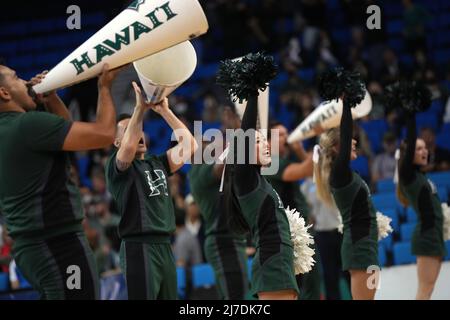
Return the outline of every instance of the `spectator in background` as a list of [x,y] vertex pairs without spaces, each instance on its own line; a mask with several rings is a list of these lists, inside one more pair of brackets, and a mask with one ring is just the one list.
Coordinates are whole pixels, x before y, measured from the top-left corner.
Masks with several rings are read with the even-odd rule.
[[203,262],[202,251],[200,242],[197,236],[200,230],[201,223],[197,221],[200,217],[198,208],[193,199],[192,195],[188,195],[186,198],[186,217],[182,223],[178,218],[174,249],[174,253],[177,266],[185,267],[189,269],[194,265]]
[[198,240],[201,247],[203,249],[205,235],[204,234],[204,229],[201,217],[199,208],[192,195],[188,194],[185,199],[185,207],[186,213],[185,226],[187,230],[191,232]]
[[13,241],[11,237],[9,237],[8,232],[6,228],[6,225],[1,225],[0,228],[1,228],[1,232],[2,244],[0,248],[0,272],[6,272],[6,274],[9,270],[9,265],[12,258],[11,255],[11,250]]
[[419,50],[425,51],[427,47],[426,36],[426,23],[431,19],[431,15],[425,8],[418,4],[414,4],[412,0],[403,0],[403,5],[405,9],[403,16],[403,22],[404,26],[403,33],[405,44],[406,49],[412,54]]
[[174,205],[175,215],[176,219],[180,219],[184,220],[185,218],[186,213],[185,212],[185,208],[184,199],[182,191],[182,178],[181,173],[177,172],[173,174],[168,178],[168,183],[171,197]]
[[383,152],[375,157],[371,169],[371,174],[372,178],[371,181],[374,185],[378,180],[388,179],[392,179],[394,176],[396,164],[395,155],[397,144],[397,140],[395,134],[389,131],[383,136]]
[[14,290],[29,288],[31,288],[31,286],[28,282],[24,277],[18,268],[14,260],[13,259],[10,263],[9,268],[9,278],[11,289]]
[[423,171],[428,172],[441,171],[445,171],[450,170],[450,150],[444,149],[436,145],[436,137],[433,128],[425,127],[420,130],[420,137],[425,143],[428,150],[429,158],[428,164],[423,167]]
[[386,48],[382,55],[383,66],[380,73],[381,79],[382,84],[385,85],[393,82],[398,79],[401,69],[400,63],[398,58],[395,52],[390,48]]
[[348,272],[342,272],[341,254],[340,254],[342,239],[342,233],[337,231],[341,223],[340,214],[337,208],[332,208],[328,206],[322,201],[318,199],[316,187],[312,179],[309,178],[302,184],[301,189],[311,207],[311,216],[315,233],[314,236],[317,250],[318,249],[323,272],[323,278],[325,286],[325,295],[327,300],[341,300],[341,295],[339,287],[340,278],[343,276],[347,283],[350,287],[350,281]]
[[373,158],[373,153],[370,142],[368,138],[366,133],[358,123],[358,122],[354,121],[353,124],[353,137],[357,142],[358,155],[367,157],[369,161],[370,162]]
[[368,85],[367,89],[371,96],[372,100],[372,108],[369,114],[369,118],[372,120],[377,119],[384,119],[385,115],[385,106],[383,93],[383,89],[380,83],[376,81],[371,81]]

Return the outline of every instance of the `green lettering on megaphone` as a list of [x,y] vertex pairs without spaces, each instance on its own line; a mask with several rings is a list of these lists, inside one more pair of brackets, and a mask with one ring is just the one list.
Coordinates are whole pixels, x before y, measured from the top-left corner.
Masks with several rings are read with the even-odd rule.
[[[144,24],[138,21],[133,22],[121,31],[123,35],[116,33],[114,36],[115,41],[109,39],[105,40],[100,44],[95,45],[93,48],[96,53],[96,62],[92,61],[87,52],[84,52],[79,59],[74,59],[70,62],[76,70],[78,75],[98,64],[105,56],[109,56],[121,50],[122,50],[122,44],[127,47],[130,43],[130,28],[133,29],[134,41],[138,40],[142,34],[151,32],[153,30],[177,15],[177,13],[174,13],[170,7],[170,2],[166,2],[166,3],[154,9],[145,16],[148,18],[152,25],[150,26]],[[160,21],[156,15],[157,10],[158,12],[161,8],[167,18],[164,22]],[[137,10],[139,6],[146,1],[136,1],[131,4],[129,8]]]

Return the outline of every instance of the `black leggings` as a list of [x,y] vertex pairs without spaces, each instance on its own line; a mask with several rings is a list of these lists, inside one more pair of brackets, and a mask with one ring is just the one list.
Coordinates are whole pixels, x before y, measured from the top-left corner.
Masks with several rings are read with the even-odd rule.
[[319,252],[322,265],[327,300],[340,300],[341,298],[339,287],[340,278],[342,275],[350,286],[350,280],[348,272],[342,272],[341,254],[342,235],[336,230],[331,231],[315,231],[315,238],[316,246]]

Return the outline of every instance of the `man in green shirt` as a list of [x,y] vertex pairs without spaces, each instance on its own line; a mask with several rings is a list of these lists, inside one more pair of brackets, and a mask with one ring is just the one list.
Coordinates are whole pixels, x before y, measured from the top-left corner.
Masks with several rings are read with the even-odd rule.
[[28,86],[38,83],[45,77],[45,72],[28,83],[17,76],[15,71],[0,64],[0,166],[0,210],[3,214],[10,236],[14,239],[13,256],[19,268],[30,283],[40,294],[42,299],[95,299],[99,297],[98,277],[93,256],[85,236],[81,223],[84,216],[79,191],[70,177],[70,165],[68,151],[78,151],[108,147],[114,138],[115,128],[115,112],[110,89],[117,71],[108,72],[106,64],[98,82],[99,97],[96,123],[71,122],[67,108],[53,91],[45,97],[39,95],[35,98],[43,102],[48,112],[36,112],[36,103],[29,93]]
[[[219,163],[202,163],[192,165],[191,169],[188,174],[191,191],[200,209],[203,220],[205,224],[205,239],[204,248],[206,259],[212,266],[214,270],[219,297],[226,300],[243,300],[248,292],[249,286],[247,271],[246,238],[245,236],[233,234],[229,228],[227,219],[223,211],[225,206],[223,196],[219,191],[222,174],[224,169],[224,165]],[[232,108],[226,107],[222,116],[222,123],[225,129],[236,129],[240,127],[240,121],[238,116]],[[214,142],[208,146],[214,146]]]
[[[122,240],[120,256],[121,264],[126,280],[129,299],[177,299],[176,267],[169,239],[175,230],[175,214],[167,183],[167,177],[178,170],[191,156],[197,148],[197,144],[194,138],[186,127],[172,112],[169,108],[167,98],[156,104],[147,103],[142,95],[140,88],[133,82],[136,95],[136,105],[132,116],[127,115],[119,117],[117,125],[117,134],[114,144],[116,149],[108,160],[105,168],[108,189],[116,202],[121,218],[119,225],[119,235]],[[144,112],[149,109],[159,113],[174,131],[178,144],[161,155],[146,155],[147,151],[143,129],[143,122]]]
[[[281,123],[274,122],[270,124],[270,129],[278,130],[279,150],[271,150],[272,159],[278,158],[279,164],[279,169],[275,175],[266,176],[270,183],[280,196],[285,207],[296,208],[308,225],[309,213],[310,209],[305,197],[301,191],[298,181],[312,175],[313,169],[313,164],[311,155],[307,155],[300,143],[294,143],[288,147],[287,141],[288,131]],[[299,299],[304,300],[320,300],[320,276],[317,262],[310,272],[296,276],[300,291]],[[293,150],[295,154],[302,162],[289,160],[289,147]],[[269,136],[269,144],[271,141],[272,136]]]

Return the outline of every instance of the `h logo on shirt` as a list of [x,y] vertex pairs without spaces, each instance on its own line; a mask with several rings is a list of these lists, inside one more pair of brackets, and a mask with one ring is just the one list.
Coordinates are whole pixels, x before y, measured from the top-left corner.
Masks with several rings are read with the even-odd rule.
[[165,175],[163,171],[159,169],[152,170],[157,178],[153,181],[151,175],[150,171],[146,170],[145,172],[147,177],[147,181],[149,185],[151,193],[150,192],[149,197],[157,196],[161,194],[161,190],[165,196],[168,196],[168,192],[167,183]]

